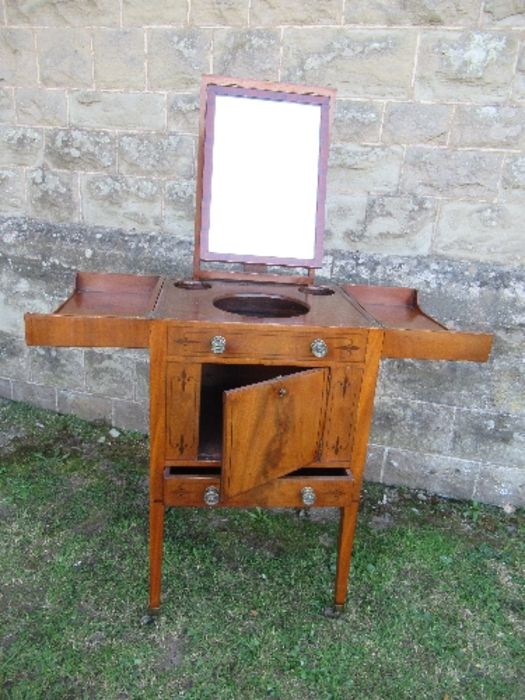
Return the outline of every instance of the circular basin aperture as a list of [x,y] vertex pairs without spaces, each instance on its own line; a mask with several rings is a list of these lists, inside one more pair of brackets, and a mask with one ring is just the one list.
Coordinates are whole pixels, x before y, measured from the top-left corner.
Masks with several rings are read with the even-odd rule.
[[213,301],[215,307],[224,311],[249,317],[263,317],[284,318],[302,315],[306,314],[309,310],[309,306],[303,302],[280,295],[276,295],[260,293],[239,293],[217,298]]

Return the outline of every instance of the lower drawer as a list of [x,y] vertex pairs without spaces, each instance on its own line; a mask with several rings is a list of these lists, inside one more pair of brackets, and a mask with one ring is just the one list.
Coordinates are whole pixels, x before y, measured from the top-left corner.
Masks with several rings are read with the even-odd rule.
[[[164,485],[164,503],[170,506],[191,506],[256,507],[290,507],[301,508],[308,504],[317,507],[344,507],[358,498],[358,488],[350,470],[342,469],[302,470],[229,498],[222,496],[220,486],[220,469],[193,470],[180,468],[169,468],[165,470]],[[217,502],[210,504],[207,500],[212,494]],[[307,502],[313,498],[313,503]]]

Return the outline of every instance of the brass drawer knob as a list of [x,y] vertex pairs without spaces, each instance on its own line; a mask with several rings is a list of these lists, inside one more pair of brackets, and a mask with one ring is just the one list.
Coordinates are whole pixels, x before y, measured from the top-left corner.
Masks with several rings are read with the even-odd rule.
[[204,501],[206,505],[210,507],[218,505],[220,497],[220,494],[218,488],[214,486],[208,486],[204,492]]
[[222,335],[213,336],[210,342],[210,348],[212,353],[217,354],[221,354],[225,352],[226,348],[226,340]]
[[314,490],[312,487],[306,486],[301,489],[301,497],[303,505],[308,507],[314,505],[316,501],[316,495]]
[[310,347],[313,355],[318,358],[324,358],[328,353],[328,347],[325,341],[320,338],[315,338],[311,343]]

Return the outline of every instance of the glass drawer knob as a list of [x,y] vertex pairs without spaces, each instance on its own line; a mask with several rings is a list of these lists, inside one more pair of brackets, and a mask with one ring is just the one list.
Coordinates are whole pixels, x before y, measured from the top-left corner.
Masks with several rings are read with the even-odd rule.
[[212,353],[217,354],[221,354],[225,352],[226,348],[226,340],[223,336],[217,335],[213,336],[210,342],[210,348]]
[[301,495],[302,503],[306,506],[314,506],[316,499],[316,495],[314,489],[311,487],[307,486],[301,489]]
[[210,486],[205,489],[204,494],[204,501],[207,506],[216,506],[219,502],[220,495],[218,488],[214,486]]
[[325,341],[321,338],[317,338],[312,341],[310,346],[312,354],[317,358],[321,358],[325,357],[328,353],[328,347]]

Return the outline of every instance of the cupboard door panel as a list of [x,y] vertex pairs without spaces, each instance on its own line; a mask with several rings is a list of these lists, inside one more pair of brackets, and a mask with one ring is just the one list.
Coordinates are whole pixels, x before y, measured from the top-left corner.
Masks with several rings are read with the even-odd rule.
[[199,425],[201,364],[167,363],[167,404],[166,408],[167,422],[166,455],[168,459],[179,459],[196,460],[198,455]]
[[310,464],[318,460],[324,426],[328,369],[313,369],[224,392],[222,493],[227,497],[232,497]]

